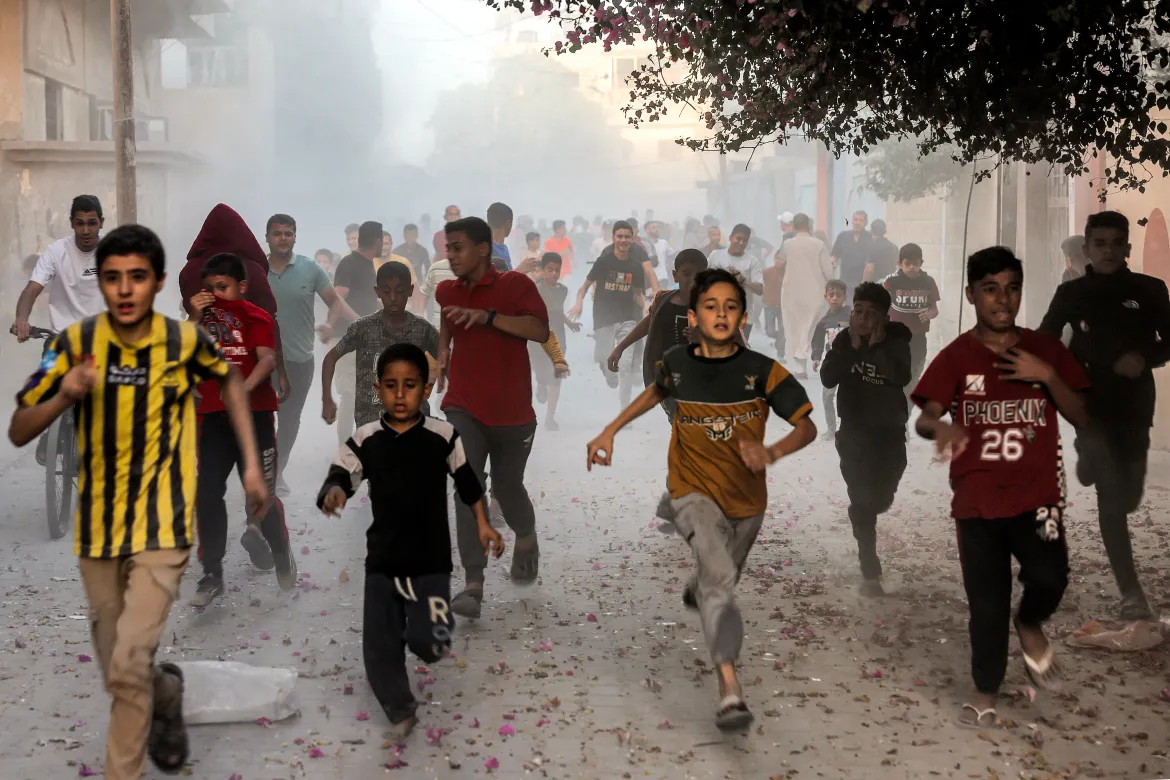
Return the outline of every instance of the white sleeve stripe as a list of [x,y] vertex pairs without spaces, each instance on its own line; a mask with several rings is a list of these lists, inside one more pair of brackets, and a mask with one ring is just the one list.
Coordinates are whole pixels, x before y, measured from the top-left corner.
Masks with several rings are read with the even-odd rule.
[[448,464],[450,472],[454,474],[468,463],[461,439],[456,437],[452,443],[451,450],[448,456]]
[[349,473],[351,482],[351,488],[355,490],[362,480],[362,464],[357,452],[358,445],[352,437],[340,449],[333,464]]
[[449,443],[456,437],[456,432],[454,426],[447,422],[431,416],[425,416],[423,423],[425,429],[440,436]]

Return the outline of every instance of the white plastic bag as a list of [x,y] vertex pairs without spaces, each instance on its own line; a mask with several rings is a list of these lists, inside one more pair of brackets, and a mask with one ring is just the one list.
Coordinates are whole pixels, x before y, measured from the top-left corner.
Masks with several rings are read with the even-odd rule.
[[295,696],[296,670],[253,666],[244,663],[225,661],[193,661],[177,663],[184,675],[184,719],[189,724],[255,722],[263,717],[274,723],[299,713]]

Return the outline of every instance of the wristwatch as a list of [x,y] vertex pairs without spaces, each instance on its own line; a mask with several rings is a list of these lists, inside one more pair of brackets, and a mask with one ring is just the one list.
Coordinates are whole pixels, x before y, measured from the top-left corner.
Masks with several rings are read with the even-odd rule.
[[485,309],[487,315],[485,326],[492,327],[497,313],[495,309]]

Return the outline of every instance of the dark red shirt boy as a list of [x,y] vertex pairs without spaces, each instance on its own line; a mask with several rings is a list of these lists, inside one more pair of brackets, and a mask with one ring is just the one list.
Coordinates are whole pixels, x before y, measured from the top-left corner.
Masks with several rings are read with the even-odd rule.
[[[201,324],[219,345],[228,362],[235,366],[246,380],[258,363],[257,350],[262,347],[276,350],[274,319],[265,310],[256,305],[243,300],[230,301],[216,296],[215,303],[204,310]],[[271,382],[263,381],[250,393],[250,407],[253,412],[274,411],[278,410],[278,399]],[[200,385],[201,400],[196,411],[201,415],[225,410],[216,381],[208,381]]]
[[[492,327],[476,326],[469,328],[450,326],[452,343],[447,375],[448,387],[442,403],[442,409],[456,408],[464,410],[477,420],[488,426],[512,426],[528,424],[536,419],[532,403],[531,370],[527,342]],[[503,273],[489,266],[483,276],[470,288],[460,279],[444,281],[437,286],[435,298],[442,309],[451,306],[489,310],[508,316],[535,316],[547,325],[549,313],[534,282],[526,275],[511,271]]]
[[[933,400],[950,412],[955,424],[967,430],[968,443],[964,452],[951,461],[950,474],[953,491],[952,514],[953,518],[1010,518],[1048,506],[1064,506],[1065,482],[1057,406],[1042,386],[1004,379],[996,364],[1002,360],[971,331],[963,333],[937,355],[913,391],[911,399],[921,407]],[[1083,391],[1089,386],[1082,367],[1058,339],[1026,329],[1020,329],[1018,347],[1051,365],[1072,391]]]

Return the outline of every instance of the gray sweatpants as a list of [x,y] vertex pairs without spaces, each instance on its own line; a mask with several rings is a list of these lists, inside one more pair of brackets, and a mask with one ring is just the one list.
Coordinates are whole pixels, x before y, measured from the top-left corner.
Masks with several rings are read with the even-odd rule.
[[711,498],[699,493],[692,493],[672,501],[673,519],[680,533],[690,546],[695,557],[698,569],[689,586],[693,590],[698,604],[702,628],[713,662],[717,664],[737,661],[741,649],[744,631],[742,617],[733,593],[745,562],[762,525],[763,514],[741,519],[729,519]]
[[635,382],[641,380],[642,344],[635,344],[624,352],[619,362],[619,370],[616,375],[608,369],[608,357],[613,350],[636,326],[637,321],[627,321],[594,329],[595,340],[594,357],[611,387],[618,387],[620,405],[623,410],[632,400]]

